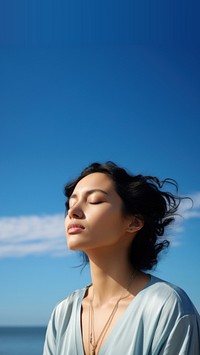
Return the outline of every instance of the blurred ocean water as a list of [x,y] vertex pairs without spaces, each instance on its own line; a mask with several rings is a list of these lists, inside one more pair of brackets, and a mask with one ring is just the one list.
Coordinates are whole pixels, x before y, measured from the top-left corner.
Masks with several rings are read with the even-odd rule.
[[0,327],[0,355],[42,355],[45,335],[46,327]]

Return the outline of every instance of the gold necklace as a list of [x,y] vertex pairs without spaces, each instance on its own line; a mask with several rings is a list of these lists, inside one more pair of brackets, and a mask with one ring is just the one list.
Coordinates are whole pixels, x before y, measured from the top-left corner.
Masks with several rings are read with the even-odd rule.
[[93,294],[92,300],[90,300],[89,309],[89,327],[88,331],[89,337],[88,345],[89,353],[91,355],[97,355],[96,352],[97,346],[102,344],[104,338],[115,315],[117,311],[119,303],[121,300],[127,298],[130,294],[129,289],[132,281],[135,276],[135,274],[134,273],[134,277],[132,277],[127,288],[128,292],[125,296],[121,295],[119,299],[116,302],[106,322],[99,335],[97,340],[95,341],[94,321],[94,310],[93,305],[94,295],[94,291]]

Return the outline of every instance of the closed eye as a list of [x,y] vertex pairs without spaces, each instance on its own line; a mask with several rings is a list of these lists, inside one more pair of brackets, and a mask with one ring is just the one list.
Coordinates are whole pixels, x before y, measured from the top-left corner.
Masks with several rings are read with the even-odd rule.
[[89,204],[93,204],[94,205],[104,203],[106,201],[96,201],[94,202],[89,202]]

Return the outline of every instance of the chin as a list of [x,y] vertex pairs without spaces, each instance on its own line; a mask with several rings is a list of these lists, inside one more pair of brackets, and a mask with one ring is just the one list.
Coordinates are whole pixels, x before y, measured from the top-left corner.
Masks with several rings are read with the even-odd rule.
[[76,246],[72,244],[68,243],[67,246],[69,250],[77,250],[77,246]]
[[78,251],[82,251],[80,244],[69,242],[67,244],[68,249],[71,250]]

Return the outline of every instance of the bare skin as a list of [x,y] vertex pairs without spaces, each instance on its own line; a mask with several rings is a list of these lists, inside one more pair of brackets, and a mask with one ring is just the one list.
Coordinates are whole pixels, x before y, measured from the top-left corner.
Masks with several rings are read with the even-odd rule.
[[[103,288],[104,290],[109,289],[111,294],[113,289],[118,290],[117,292],[113,292],[114,295],[110,299],[107,295],[107,300],[103,301],[99,304],[98,298],[99,294],[95,292],[95,296],[93,301],[94,307],[94,326],[95,336],[97,340],[103,328],[119,297],[128,295],[126,298],[121,300],[116,313],[103,340],[97,345],[97,355],[101,347],[102,347],[119,320],[122,316],[131,302],[134,298],[145,286],[149,281],[149,276],[141,273],[135,275],[129,291],[124,287],[112,279],[106,282],[107,286]],[[82,327],[82,336],[85,355],[89,355],[89,346],[88,342],[89,336],[88,329],[89,331],[89,306],[93,296],[93,286],[90,286],[82,303],[81,325]]]
[[95,339],[97,339],[110,315],[117,300],[121,297],[128,296],[119,302],[119,306],[105,335],[99,342],[96,351],[96,355],[109,336],[112,330],[131,302],[138,293],[149,281],[149,276],[141,272],[135,272],[129,263],[128,256],[128,251],[133,239],[137,233],[143,226],[142,220],[136,216],[124,216],[122,212],[122,201],[115,189],[112,180],[106,175],[102,173],[95,173],[87,176],[80,181],[76,186],[71,200],[69,203],[70,208],[65,223],[68,248],[75,250],[81,250],[85,252],[89,258],[92,282],[92,286],[89,287],[82,303],[81,322],[83,344],[85,355],[89,355],[89,306],[91,301],[93,302],[94,316],[94,327]]

